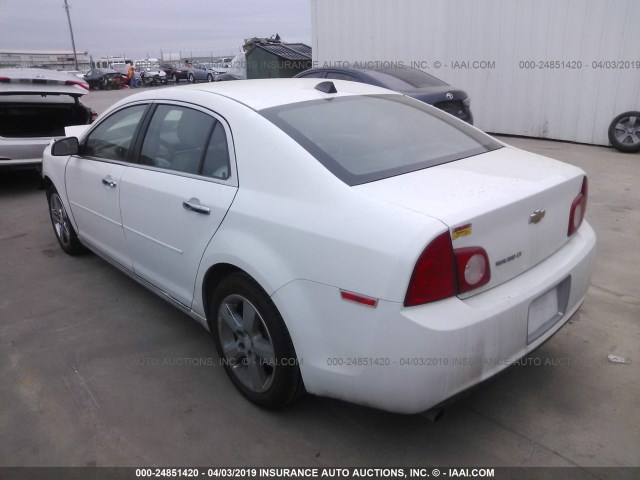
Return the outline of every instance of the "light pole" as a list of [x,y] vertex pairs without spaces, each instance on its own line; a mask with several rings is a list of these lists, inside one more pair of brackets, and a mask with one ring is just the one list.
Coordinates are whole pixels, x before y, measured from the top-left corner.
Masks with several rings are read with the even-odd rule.
[[64,7],[66,11],[71,37],[73,51],[75,64],[75,70],[79,70],[76,50],[74,38],[71,21],[69,11],[69,7],[67,3],[67,0],[64,0]]

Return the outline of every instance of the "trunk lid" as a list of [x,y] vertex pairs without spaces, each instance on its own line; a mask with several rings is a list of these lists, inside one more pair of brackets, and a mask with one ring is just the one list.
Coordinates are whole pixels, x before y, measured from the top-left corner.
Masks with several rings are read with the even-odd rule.
[[568,240],[567,233],[571,204],[581,189],[584,172],[576,167],[510,147],[505,147],[488,153],[354,187],[362,192],[396,205],[439,219],[449,227],[454,249],[476,245],[486,250],[491,268],[490,283],[460,296],[466,297],[479,293],[509,280],[539,263],[561,248]]
[[78,97],[87,94],[89,90],[88,84],[81,78],[62,72],[44,69],[14,68],[9,69],[0,69],[0,94],[5,95],[22,95],[26,94],[51,95],[69,95],[74,97]]

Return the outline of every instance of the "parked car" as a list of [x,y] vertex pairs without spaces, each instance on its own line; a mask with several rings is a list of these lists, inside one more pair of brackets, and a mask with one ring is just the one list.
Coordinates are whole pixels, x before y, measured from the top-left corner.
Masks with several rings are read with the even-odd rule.
[[608,137],[613,147],[622,152],[627,153],[634,153],[640,151],[640,111],[628,111],[618,115],[612,120],[608,129]]
[[51,70],[10,68],[12,69],[0,69],[0,167],[21,168],[41,168],[42,156],[45,146],[50,143],[52,137],[64,136],[64,126],[90,124],[95,114],[91,109],[80,102],[79,98],[87,93],[89,88],[86,82],[73,75]]
[[[116,65],[112,68],[121,74],[122,81],[123,85],[129,85],[129,87],[131,83],[131,79],[129,77],[129,65]],[[139,74],[136,68],[134,75],[136,75],[137,79],[139,79]]]
[[168,79],[172,79],[175,83],[179,83],[180,80],[188,80],[188,69],[185,67],[178,66],[167,63],[164,64],[160,65],[160,67],[166,74]]
[[143,86],[149,86],[166,85],[168,82],[168,78],[165,72],[158,66],[146,68],[147,67],[140,67],[140,81]]
[[128,75],[113,69],[91,69],[83,76],[90,89],[116,89],[124,87],[128,81]]
[[199,81],[213,82],[215,78],[218,73],[205,64],[195,64],[188,68],[187,78],[190,83],[195,83]]
[[313,68],[297,74],[296,78],[320,78],[346,80],[360,82],[385,88],[399,92],[434,106],[473,125],[473,118],[470,106],[470,98],[465,91],[453,87],[441,80],[420,70],[411,68],[391,68],[369,69],[347,68],[330,68]]
[[423,102],[377,87],[354,82],[311,79],[274,79],[219,83],[186,89],[148,90],[117,102],[92,127],[73,127],[44,153],[44,170],[51,220],[59,244],[66,253],[78,254],[85,246],[210,329],[224,367],[234,385],[250,400],[265,407],[282,407],[306,391],[396,412],[411,413],[425,410],[492,376],[542,344],[567,323],[586,297],[594,258],[595,234],[584,218],[587,201],[587,178],[579,168],[511,147]]

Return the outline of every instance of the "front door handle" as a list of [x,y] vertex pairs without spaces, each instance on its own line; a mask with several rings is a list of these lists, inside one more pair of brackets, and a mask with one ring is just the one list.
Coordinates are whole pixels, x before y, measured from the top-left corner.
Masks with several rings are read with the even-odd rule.
[[210,208],[200,204],[199,200],[193,198],[183,202],[183,207],[188,210],[190,210],[194,212],[203,214],[208,215],[210,214]]
[[102,184],[106,185],[111,188],[115,188],[117,184],[110,176],[108,176],[102,179]]

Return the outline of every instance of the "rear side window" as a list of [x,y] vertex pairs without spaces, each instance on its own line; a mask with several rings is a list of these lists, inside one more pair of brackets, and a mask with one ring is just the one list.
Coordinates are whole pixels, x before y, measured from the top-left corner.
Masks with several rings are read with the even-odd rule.
[[216,121],[206,152],[201,173],[205,176],[222,180],[227,180],[231,175],[230,164],[229,151],[226,134],[222,123]]
[[500,148],[500,144],[490,137],[443,112],[416,100],[400,95],[374,95],[370,96],[347,96],[290,104],[263,110],[260,113],[290,136],[341,180],[350,186],[375,181],[476,155]]
[[123,109],[113,114],[100,123],[89,135],[83,147],[83,155],[111,160],[123,161],[127,161],[132,144],[132,140],[143,114],[148,106],[145,105],[138,105]]
[[230,175],[230,167],[229,152],[225,130],[223,125],[213,117],[200,111],[176,105],[159,105],[156,110],[146,132],[140,155],[140,163],[170,170],[191,174],[199,174],[222,180],[228,179]]

